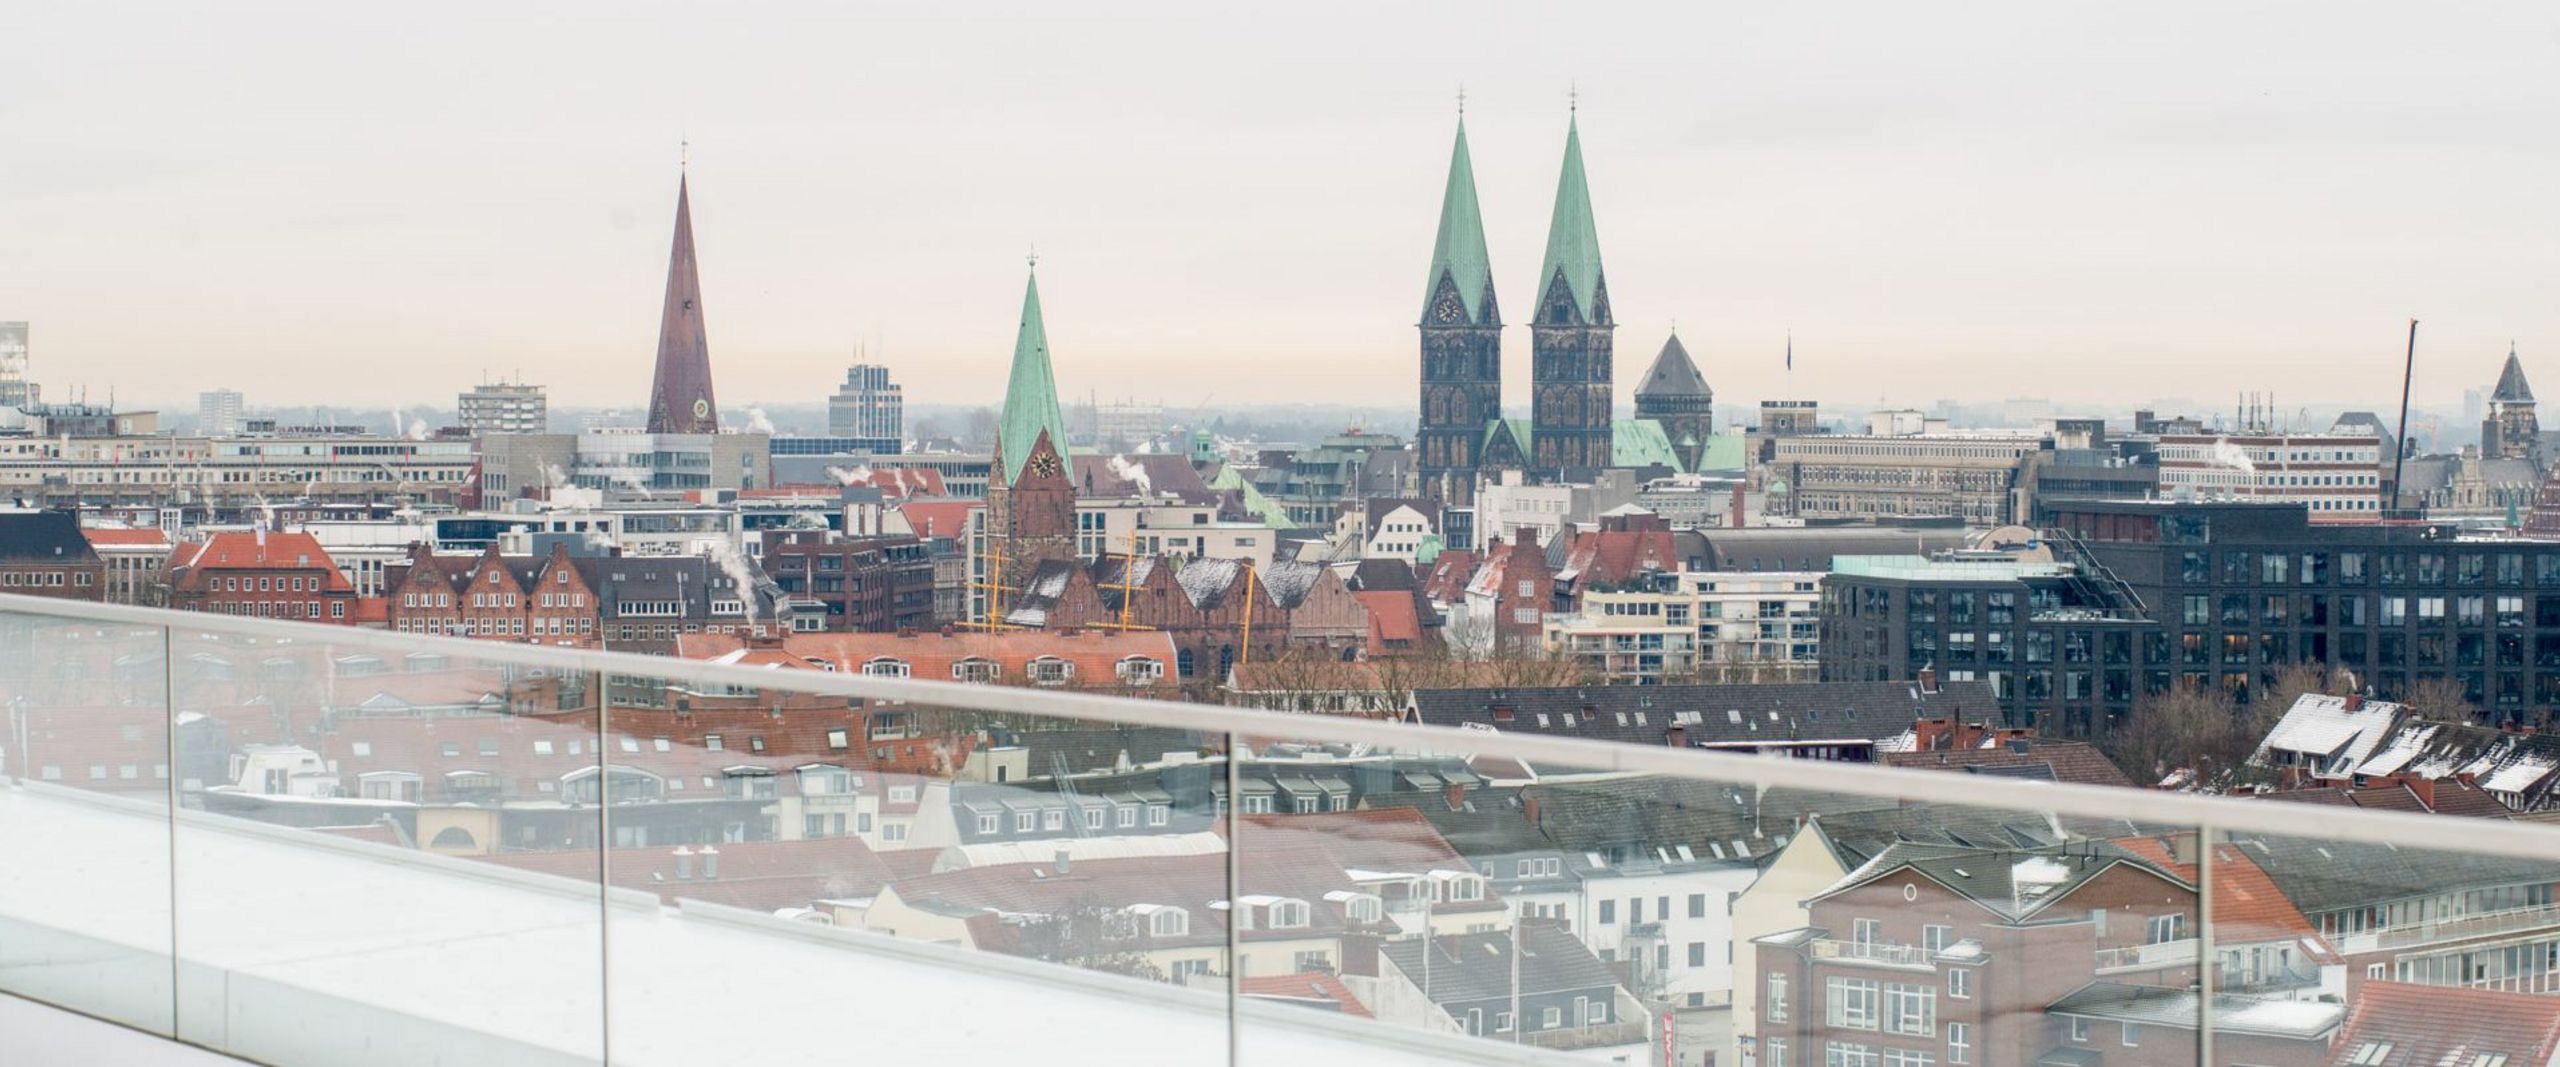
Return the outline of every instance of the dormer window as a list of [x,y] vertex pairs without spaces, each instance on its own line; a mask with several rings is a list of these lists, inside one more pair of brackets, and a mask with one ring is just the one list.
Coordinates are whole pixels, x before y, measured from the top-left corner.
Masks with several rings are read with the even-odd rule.
[[1268,927],[1274,929],[1302,929],[1310,924],[1310,907],[1305,902],[1292,899],[1284,899],[1271,904],[1268,909]]
[[952,675],[955,681],[981,683],[992,683],[1000,677],[1001,671],[1000,665],[994,661],[982,658],[971,657],[956,661],[952,668]]
[[1177,906],[1141,904],[1129,908],[1130,912],[1139,919],[1149,936],[1161,938],[1175,938],[1187,936],[1189,932],[1188,910]]
[[1117,665],[1117,672],[1120,682],[1127,685],[1148,685],[1162,679],[1166,666],[1162,660],[1143,656],[1132,656],[1120,660]]
[[877,657],[865,662],[862,669],[862,675],[870,677],[905,678],[910,676],[910,666],[908,662],[894,657]]
[[1067,684],[1074,675],[1074,664],[1070,661],[1056,656],[1042,656],[1027,663],[1027,673],[1035,684],[1047,686],[1059,686]]

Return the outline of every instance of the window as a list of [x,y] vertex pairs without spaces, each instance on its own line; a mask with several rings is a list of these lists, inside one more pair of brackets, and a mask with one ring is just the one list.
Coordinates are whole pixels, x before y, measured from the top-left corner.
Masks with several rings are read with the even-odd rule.
[[1949,1022],[1947,1029],[1947,1062],[1952,1065],[1961,1065],[1969,1063],[1972,1046],[1970,1024],[1962,1022]]
[[1877,1067],[1878,1059],[1873,1047],[1864,1045],[1833,1042],[1826,1044],[1825,1067]]
[[1106,812],[1104,808],[1097,806],[1083,808],[1083,822],[1086,829],[1091,830],[1104,829]]
[[1032,660],[1027,666],[1027,673],[1035,684],[1050,686],[1064,685],[1073,678],[1073,665],[1070,661],[1052,656],[1045,656]]
[[1166,826],[1169,821],[1169,806],[1162,804],[1153,804],[1148,807],[1148,825],[1152,827],[1159,827]]
[[1883,1064],[1887,1067],[1934,1067],[1936,1056],[1925,1051],[1888,1048],[1883,1051]]
[[1168,907],[1153,912],[1150,917],[1149,928],[1151,935],[1159,937],[1180,937],[1188,934],[1188,912],[1182,908]]
[[865,662],[861,674],[872,677],[909,678],[910,666],[906,661],[890,657],[877,657]]
[[1932,955],[1942,952],[1952,941],[1952,927],[1948,925],[1932,924],[1923,926],[1922,943],[1925,950]]
[[1691,894],[1688,898],[1688,916],[1694,919],[1706,917],[1706,894]]
[[1031,811],[1017,811],[1015,815],[1015,831],[1019,833],[1029,833],[1037,830],[1038,820],[1038,813]]
[[1789,978],[1787,974],[1774,972],[1768,975],[1763,1017],[1772,1022],[1785,1022],[1788,1017],[1788,986]]
[[1765,1056],[1763,1061],[1764,1067],[1788,1067],[1787,1053],[1788,1049],[1786,1039],[1773,1037],[1765,1040]]
[[1935,989],[1929,985],[1892,983],[1883,988],[1883,1028],[1885,1032],[1913,1036],[1932,1036],[1935,1032]]
[[977,833],[982,834],[996,834],[999,830],[999,817],[992,813],[982,813],[976,816]]
[[967,658],[954,662],[952,669],[953,678],[958,681],[982,683],[993,682],[1001,675],[1000,666],[994,661],[981,658]]
[[1282,900],[1271,905],[1269,909],[1269,926],[1273,929],[1288,929],[1303,928],[1309,925],[1310,908],[1304,901]]
[[2363,1042],[2345,1062],[2352,1067],[2378,1067],[2386,1061],[2394,1047],[2393,1042]]
[[1043,829],[1052,832],[1063,830],[1065,825],[1063,809],[1051,808],[1041,812]]
[[2122,1028],[2121,1043],[2125,1047],[2138,1047],[2139,1043],[2140,1029],[2138,1024],[2130,1022],[2121,1023]]
[[1121,828],[1134,828],[1138,821],[1138,808],[1134,805],[1123,805],[1116,808],[1116,827]]
[[1878,1001],[1878,985],[1873,980],[1832,977],[1826,983],[1826,1024],[1830,1027],[1874,1030],[1879,1028]]
[[1971,976],[1973,971],[1969,969],[1958,968],[1947,971],[1947,993],[1951,999],[1971,999]]
[[2170,914],[2151,917],[2149,921],[2148,944],[2164,944],[2183,939],[2185,919],[2184,914]]
[[1119,660],[1117,671],[1122,684],[1135,686],[1152,684],[1163,678],[1165,665],[1161,660],[1149,657],[1135,656]]
[[2085,1018],[2073,1017],[2070,1022],[2070,1040],[2079,1043],[2086,1043],[2089,1039],[2090,1030],[2089,1021]]

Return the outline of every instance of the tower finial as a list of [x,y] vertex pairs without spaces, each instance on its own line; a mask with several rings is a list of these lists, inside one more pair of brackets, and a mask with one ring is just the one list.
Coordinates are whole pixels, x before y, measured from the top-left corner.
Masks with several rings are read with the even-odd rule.
[[1578,114],[1578,82],[1569,84],[1569,114]]
[[1457,91],[1457,115],[1462,121],[1465,111],[1466,91],[1462,82]]
[[1036,266],[1038,262],[1039,256],[1036,250],[1036,243],[1030,249],[1026,256],[1027,264],[1036,271]]
[[680,171],[689,170],[689,138],[680,132],[679,153],[679,161]]

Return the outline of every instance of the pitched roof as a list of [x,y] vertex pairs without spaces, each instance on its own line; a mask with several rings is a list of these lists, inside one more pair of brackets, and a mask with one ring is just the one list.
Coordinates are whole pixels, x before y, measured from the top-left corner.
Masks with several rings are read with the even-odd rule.
[[1028,278],[1005,398],[998,428],[999,453],[996,474],[1008,486],[1018,480],[1039,436],[1045,432],[1061,458],[1067,455],[1067,438],[1058,401],[1035,272]]
[[97,560],[91,540],[85,537],[72,513],[57,511],[0,511],[0,560],[52,562]]
[[157,528],[92,528],[85,528],[82,532],[92,546],[139,547],[169,547],[171,543],[167,533]]
[[295,568],[322,571],[328,592],[352,592],[353,588],[327,552],[312,535],[305,533],[263,533],[256,531],[226,531],[214,534],[206,540],[180,547],[173,555],[170,564],[172,574],[183,571],[190,576],[208,571]]
[[[794,633],[782,637],[782,649],[794,658],[818,662],[838,672],[858,673],[875,658],[904,662],[913,680],[954,680],[954,664],[971,659],[991,661],[1000,667],[999,682],[1020,681],[1029,662],[1044,655],[1065,659],[1073,664],[1075,685],[1120,686],[1115,667],[1126,657],[1145,656],[1170,665],[1175,659],[1171,637],[1160,631],[1059,631],[1029,630],[994,633],[911,634],[844,632]],[[685,633],[677,638],[675,653],[682,658],[718,660],[746,651],[745,641],[731,634]],[[1154,685],[1169,686],[1170,677],[1159,677]]]
[[1820,900],[1909,869],[2005,919],[2016,922],[2032,917],[2116,866],[2129,866],[2191,890],[2192,884],[2154,863],[2111,845],[2092,842],[2036,849],[1987,849],[1911,843],[1894,844],[1810,899]]
[[651,433],[714,433],[719,426],[709,362],[694,239],[690,220],[688,178],[680,177],[678,201],[647,426]]
[[[2297,939],[2327,947],[2319,938],[2316,927],[2244,851],[2226,844],[2215,848],[2213,901],[2216,938],[2226,944]],[[2115,838],[2113,844],[2193,883],[2200,877],[2195,864],[2177,862],[2168,843],[2153,835]]]
[[2132,781],[2094,746],[2085,742],[2053,740],[2037,738],[2002,743],[1997,746],[1883,754],[1882,761],[1890,766],[1923,769],[1943,769],[1976,774],[2030,767],[2042,768],[2044,772],[2034,777],[2086,784],[2132,787]]
[[1916,718],[1963,717],[1968,709],[1980,713],[1998,706],[1986,682],[1946,682],[1935,692],[1924,692],[1910,682],[1836,681],[1832,682],[1659,686],[1584,686],[1421,690],[1412,695],[1419,720],[1438,726],[1477,725],[1503,731],[1660,745],[1668,742],[1671,727],[1682,726],[1691,747],[1728,748],[1821,741],[1883,741],[1909,730]]
[[1666,430],[1658,420],[1642,418],[1612,420],[1611,465],[1621,467],[1663,466],[1675,471],[1684,470]]
[[[2374,980],[2363,983],[2349,1007],[2345,1025],[2331,1045],[2329,1064],[2341,1067],[2363,1061],[2394,1067],[2470,1066],[2485,1057],[2503,1057],[2508,1067],[2532,1067],[2548,1062],[2560,1041],[2560,997],[2462,987],[2426,986]],[[2376,1059],[2358,1060],[2368,1045],[2389,1045]]]
[[1239,993],[1244,996],[1303,1005],[1363,1018],[1375,1017],[1339,977],[1321,973],[1300,973],[1287,975],[1248,976],[1239,979]]
[[1366,609],[1369,622],[1369,641],[1373,651],[1389,643],[1414,641],[1420,638],[1420,623],[1414,597],[1410,590],[1361,590],[1353,593],[1354,598]]
[[1569,120],[1567,141],[1543,263],[1537,281],[1537,298],[1542,308],[1546,293],[1560,273],[1570,291],[1580,323],[1590,323],[1596,320],[1596,295],[1603,276],[1599,246],[1579,139],[1577,117]]
[[2533,403],[2534,397],[2525,376],[2515,349],[2511,342],[2511,349],[2494,388],[2491,398],[2492,402],[2513,403]]
[[985,507],[982,500],[944,500],[918,501],[910,500],[896,506],[895,511],[907,523],[910,535],[925,539],[959,539],[965,530],[970,514]]
[[[1430,999],[1441,1004],[1502,999],[1514,995],[1513,936],[1508,930],[1392,941],[1380,949],[1417,986],[1425,970],[1424,953],[1429,951]],[[1616,973],[1573,936],[1549,922],[1524,921],[1517,924],[1518,950],[1517,973],[1518,993],[1523,996],[1617,988]]]
[[1675,332],[1666,341],[1635,391],[1637,398],[1651,395],[1672,396],[1711,396],[1712,392]]
[[1444,277],[1453,285],[1471,323],[1483,324],[1490,319],[1491,270],[1463,118],[1458,124],[1426,289],[1424,307],[1425,321]]
[[2548,862],[2448,851],[2419,851],[2352,840],[2268,836],[2237,839],[2233,841],[2307,916],[2454,890],[2519,885],[2552,880]]

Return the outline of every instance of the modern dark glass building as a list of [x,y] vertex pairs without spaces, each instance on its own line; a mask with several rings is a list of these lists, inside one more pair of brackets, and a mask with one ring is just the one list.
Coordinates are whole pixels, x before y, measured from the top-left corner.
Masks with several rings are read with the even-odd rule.
[[2426,521],[2312,522],[2302,505],[2112,502],[2057,509],[2048,537],[2053,560],[1844,556],[1823,594],[1822,678],[1908,678],[1933,665],[1944,680],[1989,680],[2013,724],[2085,729],[2182,680],[2222,687],[2244,701],[2266,690],[2289,664],[2315,661],[2351,670],[2372,695],[2396,700],[2427,679],[2451,679],[2493,721],[2541,723],[2560,707],[2560,541],[2483,537]]

